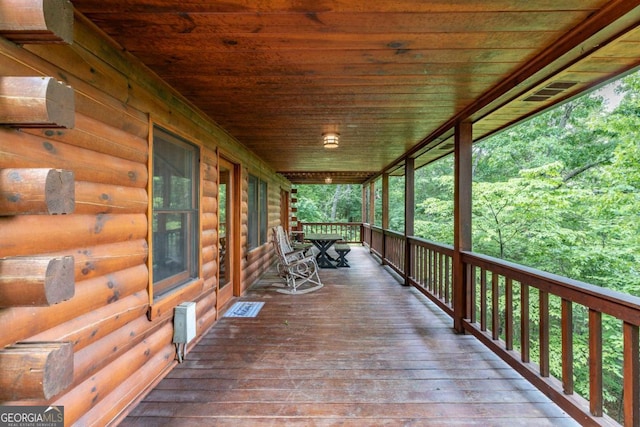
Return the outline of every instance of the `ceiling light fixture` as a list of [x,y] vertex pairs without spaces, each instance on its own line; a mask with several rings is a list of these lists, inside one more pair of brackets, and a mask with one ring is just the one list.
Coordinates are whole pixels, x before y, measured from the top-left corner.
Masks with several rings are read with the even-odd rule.
[[327,184],[331,184],[332,182],[332,178],[330,177],[326,177],[324,181],[326,185]]
[[331,148],[329,149],[337,148],[339,144],[339,133],[333,132],[327,132],[322,135],[323,137],[323,143],[325,148]]

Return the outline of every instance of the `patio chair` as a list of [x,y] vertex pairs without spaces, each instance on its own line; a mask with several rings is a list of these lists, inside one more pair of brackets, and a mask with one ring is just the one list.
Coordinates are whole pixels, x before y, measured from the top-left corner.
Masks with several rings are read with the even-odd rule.
[[286,234],[281,226],[273,228],[273,242],[276,253],[278,257],[277,269],[278,273],[286,282],[286,287],[278,290],[279,293],[294,294],[299,294],[308,293],[319,289],[323,286],[318,274],[318,267],[314,255],[306,256],[303,249],[293,249]]

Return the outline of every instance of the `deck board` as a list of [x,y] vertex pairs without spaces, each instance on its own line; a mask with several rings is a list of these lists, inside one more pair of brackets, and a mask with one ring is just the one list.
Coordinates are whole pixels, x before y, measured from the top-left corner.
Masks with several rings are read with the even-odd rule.
[[451,319],[414,289],[403,286],[363,248],[354,248],[349,255],[351,269],[321,270],[324,287],[316,292],[295,296],[277,293],[272,285],[279,280],[269,272],[240,300],[266,302],[256,318],[222,318],[187,355],[185,361],[169,373],[122,422],[121,426],[279,426],[371,426],[423,425],[572,426],[578,424],[506,364],[471,336],[454,334]]

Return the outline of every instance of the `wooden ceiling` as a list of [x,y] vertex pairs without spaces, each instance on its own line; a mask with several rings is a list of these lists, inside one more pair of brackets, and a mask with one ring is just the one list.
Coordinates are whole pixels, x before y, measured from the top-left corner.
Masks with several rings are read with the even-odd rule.
[[[459,119],[472,119],[475,139],[481,139],[545,108],[640,65],[640,1],[577,0],[247,0],[71,0],[77,11],[83,14],[241,142],[294,183],[322,183],[330,175],[335,183],[361,183],[383,171],[394,170],[406,156],[415,157],[419,166],[453,151],[452,128]],[[333,150],[323,149],[321,135],[329,129],[340,133],[340,146]]]

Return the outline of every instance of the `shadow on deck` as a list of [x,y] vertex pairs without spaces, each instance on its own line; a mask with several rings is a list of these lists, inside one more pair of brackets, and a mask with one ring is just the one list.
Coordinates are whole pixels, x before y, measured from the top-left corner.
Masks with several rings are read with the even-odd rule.
[[186,357],[123,421],[122,426],[205,426],[209,425],[252,426],[276,425],[315,426],[343,425],[369,426],[426,425],[561,426],[577,425],[569,416],[473,337],[453,333],[451,319],[414,289],[402,286],[361,247],[354,247],[348,257],[352,268],[320,271],[324,287],[313,293],[293,296],[277,293],[272,285],[279,279],[268,272],[240,301],[265,301],[263,308],[255,318],[222,318]]

